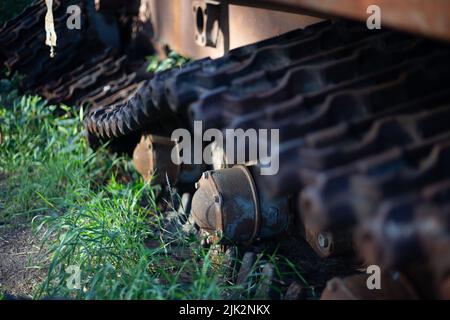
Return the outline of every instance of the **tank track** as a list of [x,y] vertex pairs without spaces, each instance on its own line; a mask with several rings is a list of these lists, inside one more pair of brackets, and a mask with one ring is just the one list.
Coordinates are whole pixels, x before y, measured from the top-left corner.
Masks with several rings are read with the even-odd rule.
[[[42,25],[46,12],[45,2],[41,0],[36,0],[19,15],[6,23],[0,30],[0,65],[4,66],[12,74],[17,73],[25,76],[21,81],[20,86],[22,90],[39,94],[53,104],[64,104],[77,107],[88,106],[94,109],[123,101],[137,90],[139,84],[152,76],[144,71],[144,56],[150,52],[142,52],[138,53],[129,51],[133,44],[124,42],[120,47],[113,47],[103,41],[93,21],[93,16],[101,14],[88,9],[89,1],[81,0],[55,0],[53,6],[55,21],[55,27],[58,37],[57,56],[52,59],[49,55],[49,48],[44,45],[45,31]],[[66,8],[74,3],[82,8],[81,22],[83,27],[79,30],[69,30],[66,26],[66,21],[69,16],[66,12]]]
[[[382,269],[386,287],[382,293],[385,298],[449,298],[450,273],[449,208],[450,172],[448,168],[450,149],[449,107],[450,49],[448,45],[390,30],[370,31],[362,24],[340,20],[324,22],[270,39],[233,50],[219,59],[202,59],[178,68],[148,76],[140,72],[144,57],[130,58],[126,48],[113,49],[100,42],[88,15],[82,17],[90,27],[72,35],[63,25],[62,1],[55,0],[56,29],[62,40],[55,60],[48,58],[48,47],[32,45],[43,42],[45,35],[40,25],[45,13],[44,1],[37,1],[0,31],[0,63],[10,71],[26,74],[21,84],[23,89],[41,94],[51,102],[79,106],[88,103],[91,107],[85,119],[85,125],[92,141],[118,139],[127,149],[140,134],[168,137],[173,130],[182,127],[193,130],[194,121],[202,121],[204,129],[280,129],[280,172],[272,177],[256,174],[262,159],[251,159],[245,163],[253,188],[248,194],[256,194],[261,208],[259,237],[250,236],[251,243],[232,242],[228,247],[238,246],[242,261],[231,281],[245,284],[250,269],[256,262],[263,248],[281,246],[281,251],[290,254],[301,248],[303,254],[308,251],[302,238],[310,245],[308,256],[309,265],[299,258],[294,262],[322,278],[313,280],[320,288],[324,287],[323,298],[376,298],[376,293],[361,289],[365,283],[364,275],[332,279],[325,288],[325,282],[333,275],[326,266],[339,264],[343,268],[335,274],[340,276],[354,272],[345,256],[360,257],[363,266],[374,264]],[[310,295],[298,281],[278,279],[269,260],[258,266],[269,280],[259,284],[254,297],[307,299]],[[289,225],[281,232],[273,233],[265,224],[270,211],[263,210],[281,203],[289,208]],[[210,170],[202,179],[196,194],[211,194],[205,179],[237,172],[225,162],[222,170]],[[202,205],[191,205],[195,209],[189,219],[204,216]],[[252,221],[237,236],[246,237],[256,222]],[[225,190],[240,196],[244,187],[240,186]],[[283,287],[281,295],[269,289],[274,285]],[[192,186],[200,178],[192,174],[188,183]],[[226,206],[221,208],[220,215],[227,215]],[[85,1],[71,1],[84,6]],[[173,171],[181,175],[184,168]]]
[[[86,120],[86,130],[102,138],[112,138],[143,130],[153,135],[152,126],[162,122],[169,133],[180,121],[192,130],[194,121],[202,121],[204,128],[233,129],[280,129],[280,172],[274,176],[253,175],[259,194],[265,197],[290,199],[293,207],[291,212],[308,242],[319,256],[328,257],[357,253],[366,263],[379,265],[388,276],[392,272],[400,272],[413,280],[414,291],[417,296],[444,297],[449,293],[444,289],[448,279],[443,270],[449,270],[450,264],[439,259],[440,252],[450,256],[448,214],[450,177],[448,153],[450,140],[449,117],[450,47],[444,44],[389,30],[370,31],[362,24],[338,20],[321,23],[271,39],[234,50],[222,58],[196,61],[178,69],[159,73],[146,83],[128,101],[91,113]],[[343,281],[335,279],[333,289],[327,288],[325,295],[341,294],[343,289],[362,281],[357,277]],[[400,285],[393,278],[389,278],[393,286]],[[430,267],[426,271],[419,267],[424,264]],[[409,298],[415,295],[405,289]]]

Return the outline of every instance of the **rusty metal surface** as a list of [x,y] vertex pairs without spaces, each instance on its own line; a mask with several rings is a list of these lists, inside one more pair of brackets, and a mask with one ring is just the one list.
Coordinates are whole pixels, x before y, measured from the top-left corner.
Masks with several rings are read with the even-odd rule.
[[[444,134],[425,142],[408,147],[398,147],[387,151],[377,156],[357,162],[352,166],[347,166],[331,170],[327,174],[317,173],[313,178],[316,182],[312,183],[302,191],[300,206],[304,214],[313,216],[316,224],[326,228],[334,227],[339,228],[347,226],[356,222],[357,217],[351,205],[343,206],[350,194],[364,194],[367,199],[365,211],[370,211],[369,206],[378,198],[387,196],[387,191],[382,195],[378,193],[374,190],[374,182],[368,182],[368,179],[372,177],[376,180],[378,174],[394,174],[400,165],[408,166],[409,159],[424,160],[432,156],[434,150],[439,147],[439,143],[449,138],[448,134]],[[359,206],[362,212],[363,208],[357,203],[364,203],[363,200],[355,199],[354,206]],[[401,188],[394,190],[397,192],[402,192]],[[341,209],[340,214],[333,213],[338,211]],[[403,190],[407,186],[403,185]]]
[[197,21],[197,16],[193,9],[198,2],[205,3],[205,1],[173,1],[147,0],[146,7],[150,8],[155,29],[155,39],[162,44],[166,44],[185,55],[197,58],[209,56],[214,57],[219,57],[231,49],[268,38],[296,28],[304,27],[317,22],[325,16],[342,16],[365,21],[368,17],[367,8],[371,5],[377,5],[381,8],[382,16],[382,25],[449,41],[450,37],[450,4],[445,0],[390,1],[386,0],[369,1],[363,0],[359,1],[347,0],[334,1],[294,0],[244,0],[218,1],[221,12],[218,22],[221,30],[217,45],[208,48],[198,43]]
[[450,39],[450,3],[446,0],[356,0],[323,0],[319,1],[313,0],[226,0],[230,3],[260,7],[264,7],[294,12],[295,11],[302,12],[302,10],[307,10],[332,16],[341,16],[365,21],[369,15],[366,9],[371,5],[376,5],[380,7],[382,16],[383,25],[394,27],[403,30],[423,34],[429,36],[443,39],[449,41]]
[[371,5],[376,5],[380,7],[382,15],[382,25],[449,41],[450,37],[450,4],[445,0],[390,1],[386,0],[369,1],[363,0],[318,1],[310,0],[241,0],[219,1],[223,13],[219,20],[223,33],[218,46],[206,48],[197,44],[195,40],[196,30],[196,15],[193,9],[196,1],[174,1],[146,0],[151,3],[145,5],[151,8],[152,18],[156,31],[156,40],[171,47],[188,56],[199,58],[208,56],[217,57],[225,53],[230,49],[249,44],[296,28],[303,27],[319,21],[322,16],[341,16],[365,21],[369,16],[366,9]]
[[205,3],[205,1],[187,0],[173,0],[169,1],[153,0],[145,0],[143,5],[149,8],[154,29],[154,40],[163,45],[167,45],[183,55],[195,58],[212,57],[218,57],[232,49],[278,35],[291,30],[307,26],[320,20],[314,17],[306,16],[300,16],[295,14],[231,5],[226,5],[222,2],[219,16],[220,32],[215,47],[207,47],[197,44],[195,38],[197,31],[197,17],[194,9],[195,3]]

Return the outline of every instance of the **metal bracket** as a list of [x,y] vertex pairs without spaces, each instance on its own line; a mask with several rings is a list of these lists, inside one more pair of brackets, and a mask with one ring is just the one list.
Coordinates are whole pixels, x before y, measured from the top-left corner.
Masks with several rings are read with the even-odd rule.
[[217,43],[220,32],[220,27],[219,23],[220,19],[220,2],[211,0],[206,0],[202,1],[193,1],[193,10],[195,25],[195,42],[199,45],[205,47],[217,47]]

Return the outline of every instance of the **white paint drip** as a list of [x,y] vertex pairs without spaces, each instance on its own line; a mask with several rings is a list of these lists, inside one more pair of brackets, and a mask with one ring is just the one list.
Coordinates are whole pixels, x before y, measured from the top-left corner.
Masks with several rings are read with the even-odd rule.
[[53,13],[52,6],[53,8],[53,0],[45,0],[47,8],[47,13],[45,17],[45,22],[46,40],[45,44],[50,47],[50,56],[52,59],[55,55],[55,49],[57,42],[57,36],[55,31]]

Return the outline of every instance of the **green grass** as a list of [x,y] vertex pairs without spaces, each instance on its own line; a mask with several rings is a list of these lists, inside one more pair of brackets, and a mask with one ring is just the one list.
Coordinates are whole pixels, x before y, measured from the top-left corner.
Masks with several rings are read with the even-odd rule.
[[156,55],[151,56],[147,57],[148,64],[147,67],[147,71],[150,72],[155,73],[163,71],[171,68],[180,67],[189,62],[190,60],[180,55],[174,51],[170,51],[167,58],[163,60],[159,60],[158,56]]
[[[19,97],[9,81],[2,80],[0,92],[0,115],[3,141],[0,147],[0,171],[3,177],[0,196],[2,207],[0,218],[4,223],[19,218],[26,221],[33,218],[33,224],[39,230],[45,230],[44,240],[52,255],[47,279],[36,294],[37,298],[45,296],[61,296],[79,298],[102,299],[218,297],[220,290],[215,285],[215,274],[206,259],[204,269],[192,268],[198,259],[207,258],[208,253],[199,246],[196,239],[182,239],[181,246],[191,246],[199,248],[193,261],[186,260],[181,265],[177,265],[168,249],[175,236],[164,235],[164,242],[160,231],[163,217],[156,206],[152,187],[142,181],[125,160],[112,158],[103,151],[94,153],[89,149],[83,136],[80,115],[67,114],[59,117],[54,116],[54,108],[38,97]],[[77,265],[82,269],[83,290],[68,290],[65,284],[68,275],[64,270],[71,265]],[[196,281],[188,288],[182,288],[177,279],[182,273],[206,281],[208,273],[212,273],[206,289],[203,282]],[[148,249],[143,242],[153,238],[160,241],[158,248]],[[119,184],[114,177],[120,175],[129,175],[130,184]]]
[[[103,148],[94,153],[87,145],[82,126],[83,112],[72,113],[68,107],[63,115],[56,117],[55,109],[39,97],[18,95],[13,81],[0,80],[0,123],[3,141],[0,145],[0,221],[11,227],[18,223],[32,223],[38,234],[43,235],[43,244],[50,255],[47,277],[34,294],[34,298],[53,297],[67,297],[79,299],[196,299],[251,298],[260,272],[260,265],[255,266],[247,284],[242,287],[232,285],[224,275],[231,272],[225,263],[226,255],[214,246],[210,249],[202,247],[190,224],[183,225],[176,223],[184,214],[161,212],[156,203],[155,189],[149,184],[142,181],[127,159],[117,158],[107,153]],[[69,266],[78,266],[81,272],[81,289],[72,289],[67,286],[70,274],[66,271]],[[273,255],[266,258],[279,264],[279,258]]]

